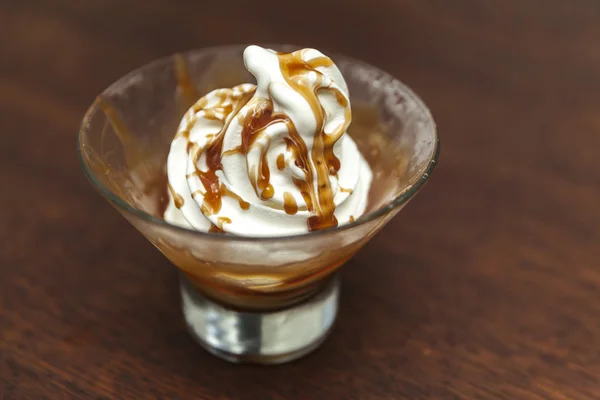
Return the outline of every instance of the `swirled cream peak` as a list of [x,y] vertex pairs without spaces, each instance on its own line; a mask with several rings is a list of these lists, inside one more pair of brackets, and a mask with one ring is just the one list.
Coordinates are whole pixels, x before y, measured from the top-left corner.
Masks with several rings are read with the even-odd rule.
[[314,49],[305,49],[289,53],[281,53],[250,45],[244,52],[245,67],[255,76],[257,83],[215,90],[198,100],[183,117],[170,149],[167,165],[169,188],[169,203],[164,216],[168,222],[203,231],[221,231],[242,236],[276,236],[298,234],[348,223],[363,214],[366,208],[372,176],[371,170],[346,130],[352,119],[348,89],[342,75],[331,59]]

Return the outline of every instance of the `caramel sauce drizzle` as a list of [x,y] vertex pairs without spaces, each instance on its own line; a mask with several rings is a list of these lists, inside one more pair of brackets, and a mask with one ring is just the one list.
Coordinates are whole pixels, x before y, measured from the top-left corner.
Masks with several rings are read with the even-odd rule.
[[230,218],[226,217],[218,217],[217,220],[217,225],[211,224],[210,229],[209,227],[209,232],[214,233],[225,233],[225,229],[224,231],[223,226],[225,223],[230,223],[232,222]]
[[315,58],[307,62],[310,67],[314,69],[321,67],[329,67],[333,65],[333,62],[329,57],[323,56]]
[[[243,119],[239,121],[242,126],[241,139],[241,145],[233,149],[223,152],[224,156],[237,153],[247,156],[252,147],[259,138],[264,134],[266,129],[271,125],[285,119],[280,116],[273,115],[273,107],[271,101],[257,100]],[[249,177],[257,196],[263,200],[270,200],[274,195],[274,188],[270,182],[270,172],[267,157],[267,153],[270,143],[269,141],[266,145],[261,145],[261,153],[257,169],[252,169],[249,173]]]
[[284,208],[285,212],[289,215],[295,215],[298,211],[298,206],[296,201],[292,194],[287,191],[283,193],[284,203]]
[[[178,132],[178,136],[184,136],[188,142],[187,150],[195,166],[203,152],[206,157],[207,171],[196,170],[193,174],[197,175],[204,189],[195,191],[192,196],[203,195],[202,211],[206,215],[214,215],[221,210],[223,195],[237,199],[241,208],[245,210],[251,206],[220,183],[216,171],[222,170],[222,157],[236,153],[247,155],[253,146],[271,124],[284,122],[288,128],[289,136],[284,138],[287,150],[294,155],[295,165],[305,173],[305,179],[292,178],[306,204],[305,208],[313,214],[307,222],[310,231],[338,226],[338,222],[334,214],[335,206],[329,176],[338,174],[340,163],[332,148],[345,132],[351,120],[351,113],[348,101],[339,90],[323,86],[323,76],[316,68],[333,66],[332,60],[325,56],[316,58],[307,62],[302,59],[302,51],[290,53],[277,53],[283,77],[292,88],[302,95],[310,106],[316,120],[316,130],[311,152],[287,115],[274,113],[272,101],[257,99],[244,117],[238,114],[254,95],[256,89],[234,96],[232,89],[222,89],[217,94],[219,98],[218,104],[206,110],[207,101],[205,97],[194,104],[184,118],[190,118],[187,130]],[[258,164],[249,171],[249,177],[258,197],[265,201],[274,197],[274,189],[270,182],[270,172],[267,157],[267,153],[270,143],[260,145],[260,156]],[[189,129],[193,125],[194,115],[202,109],[206,118],[224,122],[221,130],[209,139],[209,143],[203,148],[189,144]],[[329,134],[324,133],[325,112],[317,96],[320,90],[330,91],[345,110],[345,121]],[[181,57],[174,60],[179,90],[182,96],[189,99],[197,97],[185,60]],[[234,149],[222,151],[224,135],[234,117],[242,124],[241,145]],[[287,214],[294,215],[300,210],[292,193],[283,192],[284,209]],[[219,225],[210,227],[212,232],[222,231],[222,224],[231,222],[228,218],[218,217]],[[275,164],[279,170],[285,169],[285,155],[280,153]],[[309,86],[307,75],[311,72],[317,73],[317,81]],[[177,205],[177,196],[169,186]],[[231,99],[230,104],[225,105],[226,99]]]
[[273,197],[274,193],[274,189],[270,182],[270,172],[268,164],[267,155],[267,146],[263,146],[261,149],[261,156],[259,160],[258,169],[259,173],[256,182],[256,187],[260,192],[260,196],[262,200],[267,200]]
[[[312,164],[316,173],[316,191],[312,186],[314,179],[312,168],[306,168],[309,163],[297,165],[306,172],[306,182],[295,181],[305,199],[309,196],[311,201],[307,203],[309,210],[316,214],[308,218],[308,226],[310,231],[338,226],[338,222],[334,214],[335,206],[333,199],[333,193],[328,176],[337,174],[340,168],[340,162],[333,152],[333,147],[346,130],[351,120],[351,111],[347,100],[339,90],[322,86],[323,75],[314,68],[331,65],[331,60],[326,57],[320,57],[307,62],[301,59],[302,51],[297,51],[292,53],[278,53],[282,74],[287,83],[307,100],[316,119],[317,127],[311,152]],[[332,91],[340,105],[345,108],[345,122],[329,135],[324,132],[325,112],[319,101],[317,94],[319,90],[327,90]],[[318,80],[311,88],[307,83],[307,75],[312,71],[316,72]],[[290,136],[296,149],[300,149],[297,143],[302,141],[297,134],[297,139],[292,133]],[[305,145],[303,150],[299,151],[300,154],[308,154]]]
[[[187,124],[188,129],[179,132],[178,135],[185,137],[188,141],[187,150],[195,166],[203,152],[206,156],[207,171],[203,171],[197,168],[188,178],[192,175],[197,175],[204,189],[204,193],[200,190],[193,191],[192,198],[202,193],[203,197],[202,211],[206,215],[213,215],[221,211],[223,195],[236,199],[243,210],[249,209],[250,204],[227,188],[219,181],[216,171],[222,169],[221,157],[224,135],[233,118],[254,94],[255,90],[234,94],[233,89],[222,89],[217,93],[219,100],[213,108],[205,109],[207,102],[205,97],[193,105],[187,115],[194,115],[200,111],[204,111],[204,116],[224,123],[218,133],[207,138],[210,142],[203,148],[192,144],[189,140],[189,131],[193,124]],[[231,99],[231,104],[224,104],[227,99]]]
[[249,203],[245,201],[238,195],[228,189],[224,186],[222,186],[222,195],[234,198],[234,199],[238,200],[239,205],[242,210],[248,210],[250,207],[250,203]]
[[285,167],[285,157],[283,153],[281,154],[279,154],[276,160],[276,164],[279,171],[283,170]]
[[221,234],[225,233],[224,231],[217,226],[215,225],[211,225],[208,231],[211,233],[219,233]]
[[168,185],[168,189],[174,201],[176,208],[180,209],[184,204],[184,200],[182,196],[175,192],[173,188],[169,182]]
[[230,218],[224,217],[218,217],[217,220],[217,226],[221,231],[225,231],[223,229],[223,224],[226,223],[230,223],[232,222]]
[[[245,201],[238,195],[230,190],[224,185],[219,185],[218,194],[219,197],[227,196],[237,200],[239,205],[242,210],[248,210],[251,204]],[[206,215],[211,215],[219,212],[221,208],[221,203],[220,201],[217,208],[208,208],[204,209],[209,213]],[[196,197],[198,195],[202,195],[202,190],[197,190],[192,193],[192,197]],[[202,179],[200,174],[198,174],[198,170],[193,173],[188,175],[187,177],[194,175],[199,176],[200,179]]]

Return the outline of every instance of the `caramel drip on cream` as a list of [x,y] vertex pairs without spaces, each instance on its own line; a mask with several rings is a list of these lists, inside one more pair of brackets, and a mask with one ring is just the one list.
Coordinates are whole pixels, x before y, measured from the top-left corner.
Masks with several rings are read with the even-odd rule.
[[215,225],[211,225],[208,231],[208,232],[213,233],[219,233],[221,234],[226,233],[223,230]]
[[287,214],[292,215],[296,214],[298,211],[298,206],[296,201],[292,194],[288,192],[284,192],[283,194],[284,202],[284,209]]
[[285,156],[282,152],[282,154],[279,154],[276,160],[276,164],[279,171],[280,169],[280,171],[285,169]]
[[230,218],[224,217],[218,217],[217,219],[218,223],[217,227],[220,231],[224,231],[223,228],[223,224],[232,222]]
[[173,188],[169,182],[168,185],[168,189],[172,197],[173,197],[175,206],[179,209],[180,208],[184,205],[184,201],[182,196],[175,192]]

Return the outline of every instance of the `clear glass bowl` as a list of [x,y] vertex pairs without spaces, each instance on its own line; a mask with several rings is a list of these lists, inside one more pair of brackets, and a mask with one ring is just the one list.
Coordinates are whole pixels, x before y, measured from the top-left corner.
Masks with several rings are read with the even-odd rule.
[[[250,238],[194,231],[168,224],[161,216],[166,203],[166,160],[172,139],[183,114],[200,97],[211,90],[255,81],[244,67],[242,57],[244,46],[229,46],[204,49],[160,59],[124,76],[100,94],[84,116],[78,138],[78,152],[84,172],[96,189],[182,272],[181,286],[184,317],[193,336],[207,349],[220,357],[236,362],[277,363],[295,359],[317,347],[327,335],[335,319],[338,294],[336,271],[363,246],[418,192],[434,169],[439,149],[436,127],[428,109],[412,91],[392,76],[374,67],[341,55],[329,54],[346,79],[351,95],[353,121],[348,131],[373,169],[374,175],[367,213],[351,223],[331,229],[287,237]],[[285,45],[264,46],[289,52],[299,47]]]

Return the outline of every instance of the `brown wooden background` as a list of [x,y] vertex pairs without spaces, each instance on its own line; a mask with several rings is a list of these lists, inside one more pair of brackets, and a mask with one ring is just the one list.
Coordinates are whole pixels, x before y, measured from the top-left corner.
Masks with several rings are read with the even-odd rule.
[[[600,1],[587,0],[346,0],[262,1],[0,0],[0,399],[153,399],[585,399],[600,398],[600,159]],[[345,268],[342,307],[334,334],[318,352],[294,364],[271,368],[228,365],[204,353],[185,332],[180,312],[175,269],[91,189],[80,171],[74,148],[79,119],[96,94],[119,76],[155,58],[190,48],[237,42],[290,42],[349,54],[391,71],[415,89],[430,106],[439,124],[442,140],[441,164],[425,190]]]

